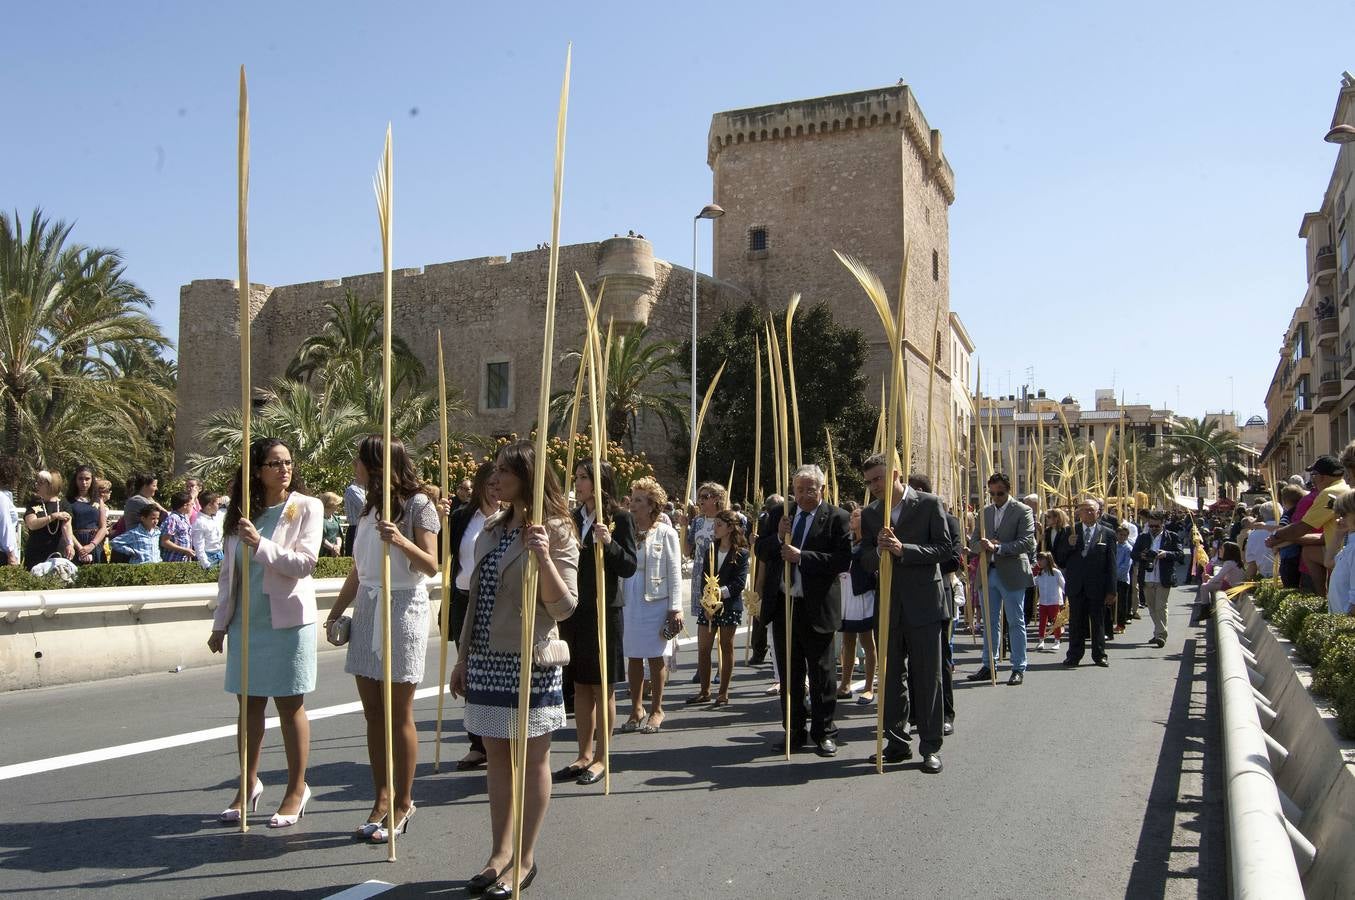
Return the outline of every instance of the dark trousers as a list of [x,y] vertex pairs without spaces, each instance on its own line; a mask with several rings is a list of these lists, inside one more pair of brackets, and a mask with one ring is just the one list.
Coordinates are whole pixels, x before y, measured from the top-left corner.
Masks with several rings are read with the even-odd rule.
[[[460,654],[460,638],[469,606],[469,594],[452,586],[451,591],[452,595],[449,610],[450,617],[448,635],[450,640],[454,642]],[[468,732],[468,736],[471,750],[482,754],[486,753],[482,738],[478,735]]]
[[834,633],[818,633],[812,627],[797,621],[792,629],[789,672],[786,665],[786,633],[783,613],[772,626],[776,654],[781,670],[780,700],[783,721],[786,713],[785,706],[789,693],[792,742],[799,740],[806,730],[805,681],[807,673],[809,685],[809,732],[813,740],[820,741],[826,738],[836,738],[837,729],[834,723],[837,685],[834,652]]
[[1147,604],[1145,584],[1146,582],[1146,569],[1142,564],[1136,566],[1136,580],[1138,604],[1139,608],[1144,608]]
[[767,625],[757,616],[752,616],[750,626],[751,658],[755,661],[760,662],[765,659],[768,647]]
[[1117,625],[1127,625],[1131,618],[1133,610],[1133,596],[1132,585],[1128,582],[1117,582]]
[[953,620],[948,620],[945,624],[942,645],[941,671],[942,675],[943,712],[944,721],[954,722],[955,717],[953,682]]
[[1036,617],[1035,609],[1036,601],[1036,589],[1032,586],[1027,588],[1023,608],[1024,622],[1028,622],[1033,621]]
[[884,691],[886,729],[890,741],[909,742],[909,721],[916,721],[921,753],[938,752],[942,745],[942,729],[944,718],[944,694],[942,673],[946,623],[941,621],[910,628],[904,624],[899,604],[891,604],[891,618]]
[[1069,595],[1070,616],[1069,621],[1071,633],[1067,661],[1078,662],[1083,657],[1088,636],[1091,638],[1093,660],[1106,659],[1104,623],[1107,609],[1104,596],[1088,598],[1085,594]]
[[1279,568],[1279,574],[1282,585],[1286,588],[1296,588],[1300,587],[1301,577],[1299,569],[1300,559],[1297,555],[1291,558],[1281,558]]

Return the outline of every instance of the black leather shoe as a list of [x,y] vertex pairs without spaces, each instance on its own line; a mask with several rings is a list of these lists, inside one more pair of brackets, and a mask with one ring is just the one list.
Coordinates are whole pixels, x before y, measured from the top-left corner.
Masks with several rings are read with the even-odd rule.
[[942,732],[944,736],[949,736],[953,734],[955,730],[953,721],[947,719],[943,724]]
[[[804,748],[809,742],[809,737],[802,733],[800,735],[792,737],[790,741],[790,748],[792,752]],[[777,753],[785,754],[786,748],[786,740],[783,738],[774,743],[774,747]]]
[[472,896],[479,896],[484,894],[486,890],[495,884],[499,878],[499,874],[492,869],[487,872],[481,873],[474,876],[467,882],[465,887],[468,894]]
[[1015,686],[1023,684],[1024,677],[1022,672],[1017,671],[1012,671],[1006,685]]
[[824,738],[816,743],[816,753],[821,757],[832,757],[836,755],[837,751],[837,746],[835,742],[832,738]]
[[[496,883],[484,891],[483,896],[492,900],[508,900],[514,896],[512,881],[512,868],[505,870]],[[538,867],[534,864],[531,869],[522,876],[521,889],[525,891],[532,883],[538,871]]]
[[[883,761],[887,764],[895,764],[904,762],[912,759],[914,755],[910,742],[890,740],[886,745],[883,751]],[[875,757],[872,755],[872,763]]]
[[573,764],[552,773],[552,781],[555,783],[561,783],[577,779],[585,770],[583,767],[574,766]]
[[1062,666],[1070,668],[1077,667],[1081,660],[1075,660],[1066,658],[1062,662]]
[[1154,638],[1150,642],[1153,646],[1160,649],[1165,647],[1165,641],[1160,639]]
[[1108,660],[1104,658],[1094,660],[1094,664],[1099,667],[1105,668],[1109,666]]
[[922,771],[931,774],[938,774],[943,770],[943,765],[938,753],[932,752],[924,755],[923,761],[921,767]]
[[992,674],[991,669],[984,667],[966,677],[966,680],[971,682],[991,680]]

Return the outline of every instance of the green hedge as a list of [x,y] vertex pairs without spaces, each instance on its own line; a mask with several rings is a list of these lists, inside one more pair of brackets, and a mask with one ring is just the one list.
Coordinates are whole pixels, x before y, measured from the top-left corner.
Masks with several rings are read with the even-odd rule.
[[1347,615],[1337,615],[1327,612],[1318,612],[1307,615],[1295,644],[1298,655],[1311,665],[1317,666],[1321,664],[1325,650],[1338,634],[1348,634],[1355,633],[1355,618]]
[[1335,697],[1345,685],[1355,681],[1355,633],[1346,632],[1335,634],[1323,649],[1320,661],[1314,673],[1311,685],[1313,692],[1330,697]]
[[1272,620],[1279,606],[1285,599],[1300,593],[1298,589],[1292,588],[1279,587],[1272,590],[1259,601],[1262,611],[1263,617],[1268,621]]
[[[51,590],[69,587],[83,588],[126,587],[212,583],[217,581],[219,569],[215,567],[208,570],[193,562],[134,564],[90,564],[79,568],[75,584],[68,586],[55,576],[36,577],[20,567],[0,567],[0,591],[39,590]],[[325,557],[318,560],[314,574],[316,578],[345,577],[354,565],[351,557]]]
[[1292,641],[1296,640],[1302,628],[1304,621],[1310,614],[1327,611],[1327,602],[1325,598],[1309,594],[1294,594],[1281,600],[1272,619],[1273,624],[1285,637]]

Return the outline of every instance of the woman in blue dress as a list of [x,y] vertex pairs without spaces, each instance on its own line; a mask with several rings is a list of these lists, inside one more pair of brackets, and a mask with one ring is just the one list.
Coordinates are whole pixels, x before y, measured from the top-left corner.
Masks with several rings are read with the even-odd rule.
[[[554,473],[547,464],[537,468],[533,444],[522,439],[503,448],[497,456],[495,476],[499,497],[508,507],[488,519],[476,543],[469,607],[459,644],[460,656],[448,684],[453,696],[466,696],[465,724],[468,731],[483,736],[486,749],[492,847],[486,866],[467,883],[467,891],[493,898],[512,897],[513,823],[510,737],[517,737],[524,569],[530,552],[535,556],[539,572],[536,606],[533,647],[548,647],[559,638],[556,622],[570,617],[577,603],[578,545],[570,515]],[[549,762],[551,734],[565,724],[561,666],[533,663],[528,716],[522,857],[523,889],[537,876],[534,849],[549,803],[552,780]],[[544,524],[529,523],[535,477],[544,478]]]
[[[253,442],[250,454],[250,519],[242,517],[242,477],[238,471],[230,488],[230,505],[224,524],[224,557],[218,581],[218,602],[208,646],[214,654],[226,649],[225,691],[241,696],[242,603],[249,603],[249,651],[247,723],[247,781],[251,787],[248,798],[237,796],[219,818],[223,824],[238,823],[244,801],[256,810],[263,788],[258,772],[268,698],[274,698],[286,753],[288,784],[280,806],[267,825],[275,829],[296,824],[312,794],[305,781],[309,744],[309,726],[303,696],[314,689],[316,676],[317,619],[313,573],[321,543],[323,511],[320,501],[305,494],[305,485],[294,469],[290,450],[277,439],[263,439]],[[245,552],[249,554],[248,583],[242,586],[239,576]]]

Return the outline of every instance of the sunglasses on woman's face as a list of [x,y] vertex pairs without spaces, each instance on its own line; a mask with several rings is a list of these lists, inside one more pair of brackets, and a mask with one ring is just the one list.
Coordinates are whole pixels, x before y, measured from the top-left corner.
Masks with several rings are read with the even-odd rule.
[[263,463],[265,467],[278,471],[285,469],[292,469],[294,465],[292,460],[273,460]]

